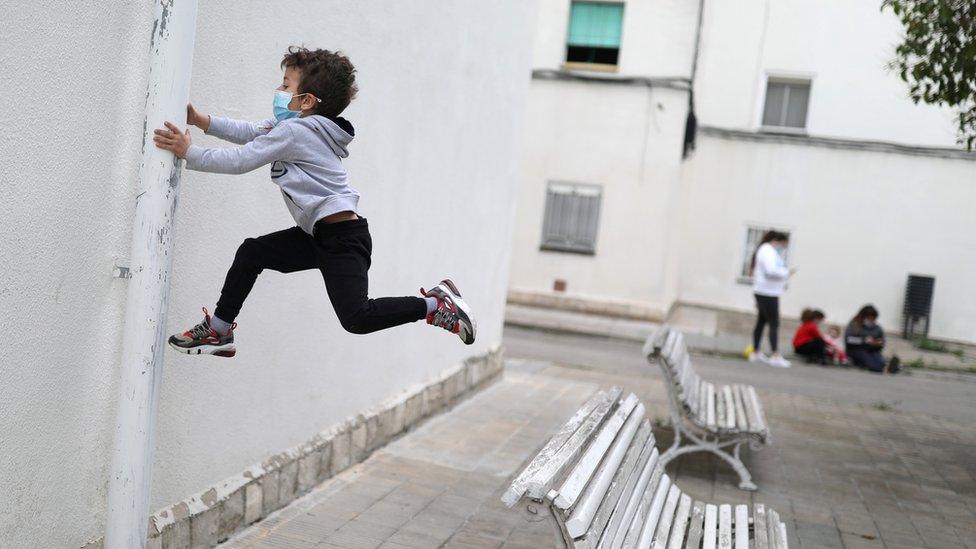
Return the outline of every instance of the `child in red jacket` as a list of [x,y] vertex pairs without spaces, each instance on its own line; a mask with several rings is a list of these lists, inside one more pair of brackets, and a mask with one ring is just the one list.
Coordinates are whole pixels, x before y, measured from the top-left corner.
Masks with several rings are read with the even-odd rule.
[[806,358],[808,362],[826,365],[828,360],[832,358],[828,345],[820,331],[819,324],[826,318],[822,311],[814,309],[805,309],[801,314],[801,325],[794,336],[793,343],[795,353]]

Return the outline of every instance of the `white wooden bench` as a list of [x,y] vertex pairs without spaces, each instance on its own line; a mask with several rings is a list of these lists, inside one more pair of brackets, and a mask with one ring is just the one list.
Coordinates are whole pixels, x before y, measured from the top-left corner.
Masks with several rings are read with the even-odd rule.
[[665,472],[644,407],[633,394],[621,399],[621,388],[614,388],[598,393],[588,400],[517,476],[501,499],[510,508],[517,505],[527,520],[554,522],[555,546],[571,548],[658,548],[787,549],[786,530],[777,513],[763,505],[716,505],[703,503],[682,492]]
[[770,435],[761,403],[753,386],[739,384],[719,386],[702,379],[693,368],[683,334],[665,325],[648,339],[643,351],[649,361],[658,363],[664,375],[669,396],[671,421],[675,432],[674,444],[660,457],[665,465],[680,455],[698,451],[710,451],[729,463],[740,477],[739,489],[747,490],[757,489],[740,457],[740,446],[748,443],[753,450],[770,443]]

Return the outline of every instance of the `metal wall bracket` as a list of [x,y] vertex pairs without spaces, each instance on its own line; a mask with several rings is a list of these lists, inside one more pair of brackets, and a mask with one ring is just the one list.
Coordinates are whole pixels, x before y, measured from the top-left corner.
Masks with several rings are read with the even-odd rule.
[[132,274],[129,266],[129,262],[127,258],[116,258],[115,261],[112,274],[113,278],[128,279],[132,277]]

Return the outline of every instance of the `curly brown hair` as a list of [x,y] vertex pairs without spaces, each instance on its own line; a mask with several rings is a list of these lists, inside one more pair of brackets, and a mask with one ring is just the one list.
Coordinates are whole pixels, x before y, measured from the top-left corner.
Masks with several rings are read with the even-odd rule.
[[292,67],[301,72],[301,80],[299,86],[299,93],[310,93],[321,100],[315,113],[330,118],[338,116],[352,101],[358,90],[355,80],[355,68],[348,58],[340,52],[321,49],[311,50],[303,46],[290,46],[280,65],[282,69]]

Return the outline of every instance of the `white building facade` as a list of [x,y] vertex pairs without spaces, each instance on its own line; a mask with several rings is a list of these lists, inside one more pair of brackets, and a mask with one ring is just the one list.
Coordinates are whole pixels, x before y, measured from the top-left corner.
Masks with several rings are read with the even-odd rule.
[[[484,356],[500,344],[517,184],[519,136],[529,79],[536,4],[522,0],[437,2],[429,0],[378,3],[329,1],[301,4],[219,0],[199,2],[190,98],[199,111],[259,121],[271,116],[273,91],[281,82],[280,60],[290,44],[343,50],[357,67],[360,94],[344,114],[357,128],[346,164],[352,185],[361,192],[360,213],[368,218],[374,243],[370,295],[412,295],[450,275],[480,318],[477,343],[467,347],[455,336],[421,322],[366,336],[346,334],[336,319],[317,270],[286,275],[264,271],[238,319],[236,358],[197,357],[166,351],[156,435],[151,510],[160,510],[219,484],[345,420],[372,409],[410,387],[423,386],[471,357]],[[0,175],[0,328],[8,341],[0,347],[0,503],[0,547],[80,547],[104,534],[106,489],[116,413],[126,280],[113,277],[113,267],[129,253],[142,141],[154,2],[0,2],[0,94],[12,100],[0,103],[0,149],[5,165]],[[265,167],[239,177],[183,171],[178,210],[167,334],[186,329],[202,319],[201,306],[213,307],[228,267],[243,239],[295,226]],[[231,147],[193,129],[194,144]]]
[[[843,324],[865,303],[875,304],[887,329],[900,331],[907,276],[912,273],[936,278],[929,337],[976,343],[976,300],[968,291],[976,272],[976,220],[969,205],[976,199],[976,155],[958,150],[952,111],[911,103],[905,84],[886,68],[899,37],[898,20],[875,5],[801,0],[724,2],[681,0],[627,0],[623,2],[546,0],[539,14],[509,295],[512,302],[547,303],[656,320],[677,320],[693,311],[715,330],[715,312],[749,313],[754,305],[746,269],[757,236],[767,228],[790,232],[789,262],[800,269],[782,303],[784,315],[795,318],[804,307],[823,308],[831,322]],[[693,150],[683,159],[691,90],[697,127]]]

